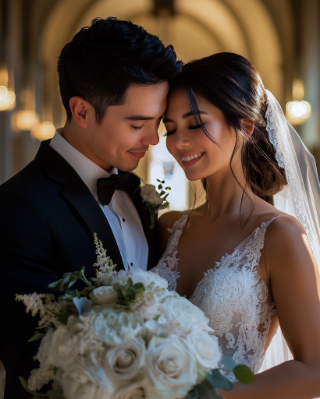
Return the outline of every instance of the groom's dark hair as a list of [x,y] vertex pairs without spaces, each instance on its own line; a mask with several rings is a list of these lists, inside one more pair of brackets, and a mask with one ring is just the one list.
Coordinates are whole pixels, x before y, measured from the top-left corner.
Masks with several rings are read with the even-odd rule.
[[63,48],[58,60],[59,87],[63,104],[66,110],[68,121],[73,117],[68,103],[73,96],[81,96],[94,107],[97,121],[100,124],[105,114],[107,107],[111,105],[121,105],[124,101],[125,93],[130,84],[151,85],[166,81],[170,82],[181,70],[183,62],[178,60],[172,45],[165,47],[158,37],[150,34],[143,28],[128,21],[124,21],[113,17],[104,19],[100,18],[93,19],[89,27],[82,28]]

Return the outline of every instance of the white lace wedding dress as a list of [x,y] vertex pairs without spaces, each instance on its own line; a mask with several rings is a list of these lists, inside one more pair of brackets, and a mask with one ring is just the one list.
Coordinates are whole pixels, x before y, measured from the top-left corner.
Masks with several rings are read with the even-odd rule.
[[[258,372],[262,364],[272,315],[276,312],[273,304],[270,306],[267,300],[268,296],[268,290],[266,284],[259,276],[257,269],[260,259],[267,227],[275,218],[263,224],[258,228],[230,254],[226,254],[213,268],[207,271],[202,279],[198,284],[190,300],[195,305],[201,309],[209,319],[209,324],[215,331],[215,335],[218,336],[220,348],[223,356],[231,356],[237,364],[241,363],[249,366],[254,373]],[[168,281],[170,290],[176,290],[176,281],[179,276],[178,267],[178,256],[177,246],[189,216],[189,212],[184,212],[171,229],[171,237],[168,242],[166,250],[158,264],[155,268],[160,276]]]

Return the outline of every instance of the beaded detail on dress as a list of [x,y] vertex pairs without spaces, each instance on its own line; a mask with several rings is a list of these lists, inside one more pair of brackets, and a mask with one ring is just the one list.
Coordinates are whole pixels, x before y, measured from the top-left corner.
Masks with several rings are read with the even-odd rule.
[[[275,312],[274,305],[270,306],[267,300],[268,296],[268,290],[266,284],[260,277],[256,269],[260,259],[267,227],[276,217],[259,227],[230,254],[226,254],[213,268],[207,271],[202,279],[198,284],[190,300],[195,305],[201,309],[209,319],[209,324],[214,330],[219,339],[219,343],[223,357],[231,356],[237,364],[241,363],[249,366],[254,373],[258,372],[262,362],[271,321],[271,317]],[[165,252],[159,263],[155,268],[160,276],[168,280],[170,290],[176,290],[176,280],[179,276],[178,267],[177,249],[178,243],[189,216],[189,212],[184,212],[171,228],[171,235]]]

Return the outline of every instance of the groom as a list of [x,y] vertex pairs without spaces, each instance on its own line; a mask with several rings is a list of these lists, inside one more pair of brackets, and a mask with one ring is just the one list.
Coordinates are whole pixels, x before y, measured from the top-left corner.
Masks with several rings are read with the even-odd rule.
[[21,399],[31,397],[21,388],[18,376],[27,378],[31,370],[38,367],[32,358],[36,353],[39,342],[27,343],[37,324],[37,320],[26,314],[24,305],[15,301],[15,294],[43,293],[50,292],[47,285],[61,278],[64,273],[75,271],[86,265],[86,274],[88,278],[95,276],[95,248],[93,242],[93,233],[97,234],[118,269],[142,268],[146,269],[156,265],[158,258],[157,229],[149,230],[150,218],[140,196],[139,179],[130,172],[135,169],[150,146],[158,143],[157,129],[166,105],[169,82],[180,70],[182,66],[171,46],[165,47],[157,37],[147,33],[142,27],[114,18],[92,20],[91,26],[81,29],[63,49],[58,60],[58,69],[61,98],[67,114],[67,121],[64,127],[58,130],[52,140],[42,142],[35,159],[19,173],[0,187],[0,358],[6,370],[5,399]]

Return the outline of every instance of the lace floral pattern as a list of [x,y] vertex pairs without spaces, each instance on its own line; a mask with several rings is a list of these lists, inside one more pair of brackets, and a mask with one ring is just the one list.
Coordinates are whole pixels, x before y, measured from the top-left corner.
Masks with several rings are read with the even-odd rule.
[[179,258],[178,260],[177,255],[177,246],[186,224],[189,216],[189,212],[183,212],[179,219],[175,222],[172,228],[167,230],[172,234],[169,240],[165,251],[157,266],[150,270],[158,273],[161,277],[165,278],[168,282],[168,289],[172,291],[176,291],[176,280],[180,275],[177,270]]
[[[226,254],[214,267],[207,272],[197,286],[190,300],[194,304],[204,311],[209,320],[209,324],[214,330],[219,339],[219,343],[223,356],[231,356],[237,364],[242,363],[248,365],[256,374],[261,365],[271,322],[271,316],[275,311],[273,305],[267,304],[268,292],[265,282],[261,280],[256,269],[260,259],[267,227],[275,218],[256,229],[231,255]],[[177,251],[177,245],[187,221],[189,214],[184,212],[181,217],[174,225],[171,231],[172,235],[165,252],[156,269],[160,275],[168,280],[170,289],[176,289],[176,280],[179,276],[177,269],[178,264]]]

